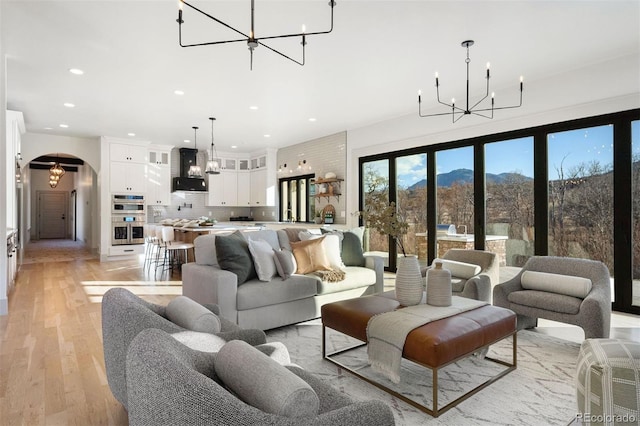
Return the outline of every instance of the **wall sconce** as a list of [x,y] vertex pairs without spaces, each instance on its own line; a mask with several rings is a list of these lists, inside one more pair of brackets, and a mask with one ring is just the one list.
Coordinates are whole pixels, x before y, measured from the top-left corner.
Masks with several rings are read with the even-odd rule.
[[303,165],[306,165],[306,160],[300,160],[299,159],[297,168],[300,172],[303,168]]
[[283,168],[286,169],[287,165],[285,162],[283,165],[279,166],[278,172],[281,173],[283,172]]

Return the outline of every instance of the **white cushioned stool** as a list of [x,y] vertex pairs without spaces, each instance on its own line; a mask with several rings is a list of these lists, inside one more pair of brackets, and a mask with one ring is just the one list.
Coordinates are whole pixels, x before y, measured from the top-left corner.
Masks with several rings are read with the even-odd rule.
[[578,414],[586,424],[595,425],[633,424],[640,425],[640,342],[635,342],[616,339],[587,339],[582,343],[577,362],[576,386],[577,390]]

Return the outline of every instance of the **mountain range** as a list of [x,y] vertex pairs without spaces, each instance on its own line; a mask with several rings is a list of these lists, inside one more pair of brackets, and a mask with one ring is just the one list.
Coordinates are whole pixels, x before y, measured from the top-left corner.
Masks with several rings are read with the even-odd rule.
[[[473,183],[473,170],[467,169],[458,169],[437,175],[437,186],[442,187],[450,187],[455,183],[464,184]],[[486,173],[486,182],[491,183],[500,184],[512,177],[524,178],[526,180],[531,180],[533,179],[517,173],[504,173],[496,174]],[[427,183],[426,178],[410,186],[408,189],[412,190],[425,187]]]

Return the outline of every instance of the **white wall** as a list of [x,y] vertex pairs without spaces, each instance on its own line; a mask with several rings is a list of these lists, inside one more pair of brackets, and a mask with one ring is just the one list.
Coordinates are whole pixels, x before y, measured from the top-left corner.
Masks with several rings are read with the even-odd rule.
[[[6,64],[6,59],[4,51],[4,41],[0,33],[0,164],[6,164],[6,158],[7,154],[6,149],[7,145],[6,136]],[[4,247],[0,249],[0,315],[4,315],[8,314],[7,281],[7,256],[6,245],[1,245]],[[6,200],[7,195],[6,186],[6,175],[0,172],[0,200]],[[5,229],[6,219],[6,209],[0,208],[0,219],[1,229]],[[0,21],[1,19],[1,12],[2,8],[0,8]]]
[[[450,116],[423,118],[418,116],[417,110],[407,115],[361,128],[349,130],[347,138],[347,166],[346,184],[350,194],[358,194],[359,171],[358,158],[365,156],[509,131],[580,118],[640,108],[640,54],[613,59],[579,68],[569,73],[556,75],[539,81],[525,82],[523,106],[519,109],[496,111],[493,120],[466,115],[453,125]],[[347,213],[358,210],[358,195],[347,199]],[[429,95],[422,92],[423,105]],[[465,89],[462,83],[460,98]],[[553,110],[547,105],[556,105]],[[435,109],[430,112],[443,112]]]

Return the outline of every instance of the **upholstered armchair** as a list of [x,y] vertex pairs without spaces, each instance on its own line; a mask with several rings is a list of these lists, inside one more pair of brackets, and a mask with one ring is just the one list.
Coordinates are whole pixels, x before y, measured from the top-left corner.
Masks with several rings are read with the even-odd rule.
[[[460,249],[450,249],[442,256],[443,264],[443,268],[451,270],[452,279],[452,291],[453,295],[459,296],[482,301],[491,302],[491,293],[492,285],[498,284],[499,274],[499,270],[498,259],[495,253],[487,251]],[[422,269],[422,275],[426,277],[428,266]]]
[[[126,356],[129,345],[135,336],[144,329],[153,328],[162,330],[168,333],[175,333],[188,331],[166,318],[166,306],[158,305],[145,301],[124,288],[112,288],[105,293],[102,303],[102,320],[103,346],[107,378],[111,390],[115,398],[127,409],[128,405],[126,383]],[[221,326],[220,332],[215,334],[227,341],[235,339],[243,340],[252,345],[258,345],[266,343],[266,337],[263,331],[253,329],[243,330],[233,323],[220,317]],[[218,316],[218,307],[214,305],[203,305]]]
[[510,309],[516,313],[518,329],[537,327],[537,319],[541,318],[580,326],[584,330],[585,338],[608,338],[610,333],[611,301],[611,287],[609,270],[602,262],[584,259],[544,256],[534,256],[527,261],[520,272],[510,280],[494,287],[493,294],[494,305]]
[[[193,350],[181,344],[161,330],[148,329],[141,332],[131,343],[127,359],[127,383],[129,399],[129,422],[130,426],[189,425],[278,425],[375,426],[394,425],[394,418],[391,409],[380,401],[356,402],[308,372],[296,366],[278,366],[280,371],[271,368],[269,358],[257,360],[247,356],[246,352],[227,353],[226,360],[223,352],[227,346],[241,342],[228,342],[217,355]],[[226,388],[240,392],[232,383],[239,367],[241,371],[239,375],[252,382],[245,383],[244,392],[253,393],[255,398],[270,400],[270,405],[286,403],[290,408],[278,414],[256,407],[261,405],[247,398],[241,399]],[[313,412],[302,417],[291,416],[291,412],[300,409],[309,399],[299,401],[299,389],[309,387],[316,396]],[[229,358],[236,364],[236,372],[230,372]],[[273,401],[284,393],[288,397],[283,401]],[[290,384],[292,380],[298,384],[293,393]],[[283,378],[281,369],[290,377]],[[222,378],[221,373],[228,373],[229,377]],[[298,403],[291,404],[291,399],[296,399]]]

